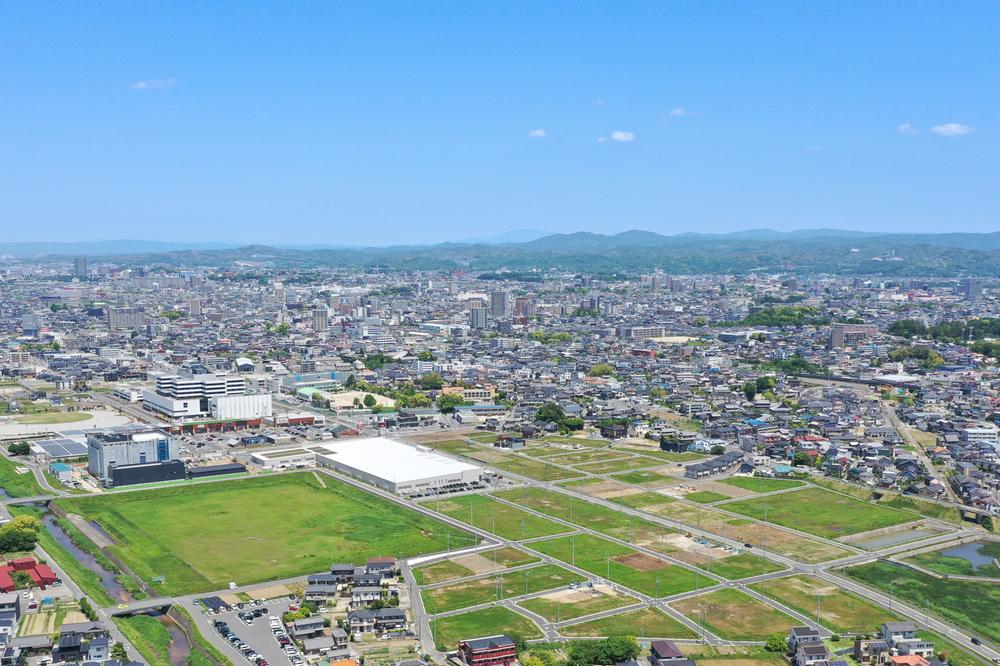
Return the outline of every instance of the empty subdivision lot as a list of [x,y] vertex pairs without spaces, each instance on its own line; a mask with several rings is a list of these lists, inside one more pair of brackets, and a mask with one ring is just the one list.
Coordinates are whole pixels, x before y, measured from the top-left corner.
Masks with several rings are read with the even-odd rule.
[[598,619],[587,621],[561,628],[559,632],[565,637],[582,638],[591,638],[623,635],[656,638],[690,639],[697,637],[694,632],[676,619],[657,609],[647,607]]
[[543,632],[528,618],[502,606],[498,606],[433,620],[431,624],[431,630],[438,650],[454,650],[459,640],[467,639],[471,637],[490,636],[501,634],[515,634],[526,640],[544,638]]
[[849,556],[853,552],[828,543],[815,540],[747,519],[731,516],[711,508],[687,503],[656,493],[642,493],[621,498],[623,503],[646,512],[667,518],[744,543],[750,543],[758,547],[766,546],[767,549],[807,563],[823,562]]
[[369,556],[413,556],[476,543],[479,539],[432,518],[339,481],[324,476],[324,488],[313,474],[298,473],[87,498],[60,499],[55,502],[63,509],[96,521],[116,541],[111,550],[147,582],[162,576],[164,581],[152,584],[159,593],[177,595],[225,588],[231,580],[241,585],[323,571],[331,561],[363,562]]
[[712,633],[726,640],[764,640],[771,634],[778,632],[786,634],[791,626],[798,624],[795,620],[767,604],[737,590],[728,588],[706,594],[688,598],[669,604],[693,621],[699,622]]
[[618,472],[623,472],[637,469],[653,467],[662,465],[661,461],[641,456],[633,456],[629,457],[574,465],[576,469],[592,474],[608,474]]
[[509,455],[502,460],[488,464],[493,467],[514,474],[540,481],[555,481],[582,476],[582,473],[554,465],[541,459]]
[[[622,452],[617,452],[606,449],[592,449],[583,451],[563,452],[556,455],[545,456],[547,460],[559,464],[572,466],[581,464],[627,458],[631,457],[630,453]],[[558,449],[549,449],[554,454]]]
[[597,585],[592,587],[580,587],[576,589],[558,590],[543,596],[521,601],[517,604],[553,622],[560,622],[613,609],[637,604],[638,600],[622,591],[613,589],[607,585]]
[[469,607],[518,596],[562,587],[585,580],[582,576],[556,565],[546,564],[504,574],[502,572],[490,576],[421,591],[426,612],[430,614],[436,614]]
[[580,534],[535,542],[531,545],[534,550],[589,572],[598,577],[650,596],[665,597],[711,585],[714,581],[698,573],[594,535]]
[[678,477],[670,476],[657,469],[644,469],[610,475],[612,478],[626,484],[639,485],[647,487],[659,487],[677,484],[682,481]]
[[727,503],[724,509],[762,520],[767,506],[767,520],[776,524],[830,539],[874,530],[920,520],[919,515],[858,500],[848,496],[814,487],[796,491]]
[[537,537],[572,532],[573,529],[553,521],[510,506],[488,496],[471,494],[426,501],[423,505],[445,515],[510,540],[530,539]]
[[802,575],[774,579],[750,586],[755,590],[810,618],[815,618],[818,607],[820,623],[835,632],[844,633],[873,633],[884,622],[900,619],[887,611],[868,602],[824,580]]
[[777,479],[758,477],[732,477],[720,481],[720,483],[747,490],[756,493],[762,493],[788,489],[802,486],[803,482],[792,479]]
[[614,509],[556,491],[539,488],[523,488],[495,493],[499,497],[541,513],[605,534],[666,554],[674,552],[677,548],[671,544],[669,537],[677,533],[675,530]]
[[502,547],[494,549],[463,555],[416,567],[412,571],[418,585],[428,585],[524,565],[540,561],[537,557],[513,547]]

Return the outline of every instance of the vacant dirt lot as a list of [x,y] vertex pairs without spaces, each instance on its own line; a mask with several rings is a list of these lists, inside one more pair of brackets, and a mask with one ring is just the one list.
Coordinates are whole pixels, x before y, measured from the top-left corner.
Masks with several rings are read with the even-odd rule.
[[636,552],[623,555],[619,555],[612,558],[615,561],[638,571],[651,571],[667,567],[668,563],[666,561],[655,558],[645,554]]

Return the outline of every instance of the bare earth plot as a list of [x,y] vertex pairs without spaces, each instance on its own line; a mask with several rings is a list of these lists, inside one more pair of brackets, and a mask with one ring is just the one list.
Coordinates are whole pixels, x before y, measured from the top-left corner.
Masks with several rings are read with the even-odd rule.
[[637,599],[605,585],[597,585],[591,588],[585,587],[556,591],[546,595],[522,601],[519,605],[553,622],[560,622],[616,608],[624,607],[637,603]]
[[513,547],[504,547],[496,549],[463,555],[414,568],[413,575],[418,584],[427,585],[528,564],[539,561],[537,557]]
[[506,576],[501,574],[421,591],[426,611],[431,615],[491,602],[525,594],[556,588],[584,581],[582,576],[556,565],[546,564],[512,573]]

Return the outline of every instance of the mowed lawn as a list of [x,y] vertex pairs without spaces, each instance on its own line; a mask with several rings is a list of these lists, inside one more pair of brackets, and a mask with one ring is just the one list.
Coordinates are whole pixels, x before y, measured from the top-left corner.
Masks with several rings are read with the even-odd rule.
[[0,487],[11,497],[30,497],[46,494],[39,485],[33,473],[29,471],[19,475],[17,468],[22,466],[17,462],[13,461],[0,454]]
[[59,499],[56,503],[65,510],[97,521],[116,541],[113,551],[147,582],[162,575],[166,580],[152,585],[159,593],[175,595],[226,588],[231,580],[240,585],[322,571],[333,561],[361,563],[370,556],[405,557],[469,545],[478,541],[472,535],[454,529],[434,519],[331,478],[324,478],[325,489],[313,474],[299,473],[88,498]]
[[676,534],[675,530],[611,508],[555,491],[541,488],[522,488],[495,493],[499,497],[541,513],[654,550],[667,554],[677,549],[666,541],[667,535]]
[[727,588],[700,596],[687,598],[670,605],[696,623],[702,618],[702,623],[710,632],[726,640],[765,640],[771,634],[778,632],[786,634],[791,626],[798,624],[795,620],[774,608],[736,589]]
[[563,627],[559,631],[564,637],[581,638],[594,638],[610,636],[641,636],[647,638],[674,638],[678,639],[695,638],[696,634],[685,625],[659,610],[647,607],[642,609],[627,612]]
[[818,597],[821,624],[838,633],[873,633],[882,623],[899,619],[884,609],[878,607],[824,580],[802,575],[797,575],[773,580],[751,586],[755,591],[777,600],[784,605],[810,618],[816,618]]
[[483,578],[422,590],[422,595],[426,612],[432,615],[469,607],[518,596],[567,586],[572,583],[578,583],[584,580],[582,576],[556,565],[546,564],[540,566],[507,573],[501,573]]
[[433,510],[507,539],[516,540],[533,538],[571,532],[573,529],[547,519],[508,505],[488,496],[482,495],[461,495],[459,496],[426,501],[423,505]]
[[652,596],[664,597],[712,585],[714,581],[693,571],[594,535],[581,534],[573,536],[566,536],[532,543],[533,549],[627,588]]
[[489,466],[514,474],[541,481],[554,481],[582,476],[582,473],[577,472],[557,466],[540,459],[510,455],[496,462],[488,462]]
[[813,487],[793,492],[732,502],[725,504],[726,510],[763,520],[766,506],[768,522],[827,538],[835,538],[888,527],[918,520],[919,515],[862,501],[834,492]]
[[458,641],[472,637],[489,636],[500,634],[515,634],[526,640],[544,638],[543,634],[535,624],[526,617],[504,607],[493,607],[437,619],[431,621],[431,630],[436,646],[440,650],[456,650]]
[[802,486],[803,482],[792,479],[781,479],[758,477],[732,477],[718,482],[728,485],[758,493],[762,493],[788,489]]

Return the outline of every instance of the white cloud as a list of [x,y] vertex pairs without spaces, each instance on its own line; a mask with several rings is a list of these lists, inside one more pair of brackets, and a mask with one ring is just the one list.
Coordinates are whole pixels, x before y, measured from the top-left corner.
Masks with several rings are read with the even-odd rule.
[[537,129],[533,129],[528,132],[528,136],[531,138],[545,138],[547,135],[547,131],[543,128],[539,128]]
[[897,132],[903,134],[919,134],[919,129],[913,125],[909,123],[903,123],[897,127]]
[[602,136],[597,138],[597,143],[601,144],[605,142],[607,140],[606,137]]
[[684,117],[689,117],[697,115],[697,112],[686,109],[683,107],[677,107],[669,111],[668,116],[677,118]]
[[620,130],[614,130],[610,136],[611,140],[618,142],[631,142],[635,140],[636,136],[633,132]]
[[133,83],[129,86],[135,90],[162,90],[173,86],[177,81],[173,78],[169,78],[165,79],[155,79],[141,80]]
[[970,126],[958,123],[947,123],[932,127],[931,131],[942,136],[951,137],[957,137],[966,135],[975,132],[975,128]]

